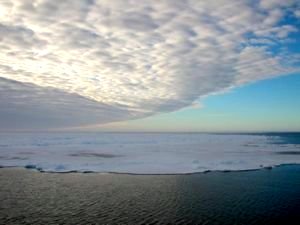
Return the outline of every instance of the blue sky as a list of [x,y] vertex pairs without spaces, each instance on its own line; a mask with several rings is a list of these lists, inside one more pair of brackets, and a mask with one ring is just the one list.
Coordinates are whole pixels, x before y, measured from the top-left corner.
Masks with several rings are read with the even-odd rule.
[[164,0],[160,1],[98,0],[42,0],[38,1],[10,0],[0,3],[0,131],[29,130],[63,130],[164,131],[295,131],[300,130],[299,115],[300,37],[300,3],[296,0],[234,0],[200,1],[196,0],[176,1]]
[[300,77],[298,73],[288,75],[258,82],[234,89],[227,93],[207,97],[201,101],[201,105],[194,107],[190,107],[176,112],[163,114],[144,119],[119,123],[112,126],[105,126],[100,129],[112,131],[172,131],[179,132],[183,131],[194,132],[253,132],[257,131],[262,132],[275,131],[300,131]]

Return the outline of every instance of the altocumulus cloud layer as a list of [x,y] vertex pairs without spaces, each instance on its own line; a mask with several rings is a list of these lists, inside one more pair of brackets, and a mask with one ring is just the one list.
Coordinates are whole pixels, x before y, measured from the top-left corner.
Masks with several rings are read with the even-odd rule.
[[145,117],[156,113],[173,111],[190,105],[202,96],[225,91],[233,87],[255,81],[289,73],[298,70],[299,54],[291,52],[287,46],[296,41],[300,31],[295,24],[299,24],[299,1],[282,0],[240,1],[213,1],[185,0],[179,1],[163,0],[159,1],[117,0],[1,0],[0,6],[0,124],[2,129],[15,128],[42,128],[76,126]]

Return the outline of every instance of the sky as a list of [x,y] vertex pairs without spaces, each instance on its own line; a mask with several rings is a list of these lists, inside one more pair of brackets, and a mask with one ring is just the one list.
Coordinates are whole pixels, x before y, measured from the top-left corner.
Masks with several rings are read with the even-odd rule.
[[[101,130],[112,131],[128,131],[133,132],[137,131],[154,132],[158,131],[167,132],[300,132],[300,106],[299,102],[300,90],[300,77],[296,73],[291,75],[278,77],[271,80],[266,80],[253,84],[234,89],[232,91],[222,94],[210,96],[204,99],[197,105],[171,113],[162,114],[144,119],[135,120],[100,126]],[[96,125],[93,130],[100,129]]]
[[1,0],[0,5],[0,131],[57,130],[143,131],[272,131],[300,131],[300,31],[300,2],[296,0],[222,0],[210,1],[188,0],[177,1],[169,0],[152,1],[124,0]]

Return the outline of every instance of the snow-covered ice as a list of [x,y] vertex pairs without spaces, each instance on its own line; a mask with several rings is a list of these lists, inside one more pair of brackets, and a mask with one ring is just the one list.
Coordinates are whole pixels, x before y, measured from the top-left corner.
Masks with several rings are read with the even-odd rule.
[[[1,133],[0,138],[0,167],[17,166],[31,168],[38,168],[44,171],[64,172],[74,171],[116,172],[125,173],[148,174],[165,174],[201,172],[211,170],[246,170],[283,164],[300,163],[300,144],[288,141],[285,134],[213,134],[191,133],[13,133]],[[295,134],[298,139],[300,134]]]

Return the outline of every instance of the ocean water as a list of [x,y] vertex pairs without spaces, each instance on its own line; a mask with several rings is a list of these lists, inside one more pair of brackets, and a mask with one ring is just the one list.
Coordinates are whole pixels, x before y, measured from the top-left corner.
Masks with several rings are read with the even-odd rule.
[[223,171],[232,170],[249,170],[283,164],[295,164],[300,163],[300,133],[271,133],[249,134],[215,134],[193,133],[0,133],[0,167],[23,167],[51,172],[62,172],[75,171],[84,172],[88,171],[145,174],[171,174],[190,173],[219,170]]
[[91,173],[87,174],[77,173],[43,173],[22,169],[6,168],[0,169],[0,224],[7,224],[94,224],[170,224],[175,225],[179,224],[238,225],[252,225],[299,224],[300,218],[300,165],[286,165],[270,170],[266,169],[242,172],[221,172],[201,173],[189,175],[139,175]]

